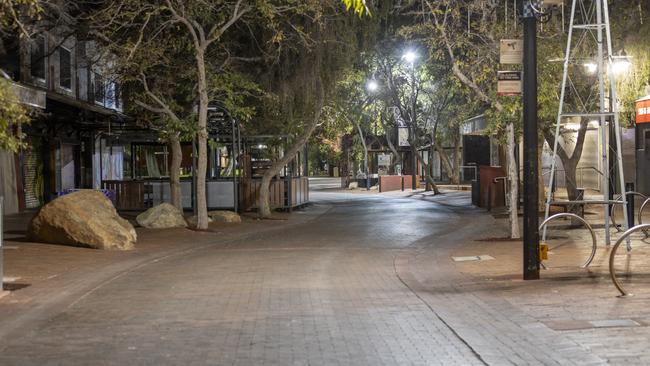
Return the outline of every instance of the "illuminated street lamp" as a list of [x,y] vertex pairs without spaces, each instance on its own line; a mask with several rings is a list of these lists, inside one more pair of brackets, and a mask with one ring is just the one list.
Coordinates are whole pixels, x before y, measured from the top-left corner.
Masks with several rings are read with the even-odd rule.
[[366,87],[367,91],[371,93],[374,93],[379,90],[379,85],[375,80],[371,80],[367,83]]
[[402,57],[402,59],[411,64],[412,66],[416,60],[417,60],[419,56],[418,55],[415,51],[411,50],[408,50]]
[[[412,119],[412,123],[415,124],[416,122],[416,100],[417,96],[416,89],[415,62],[420,56],[413,50],[407,50],[401,58],[410,64],[412,93],[411,97],[412,113],[411,117]],[[418,154],[417,150],[413,147],[411,147],[412,153],[412,190],[415,191],[417,187],[416,177],[417,175],[417,159],[416,154]]]
[[628,71],[631,65],[630,57],[629,57],[625,51],[626,50],[621,50],[623,51],[620,51],[618,56],[613,56],[614,60],[613,65],[612,64],[614,74],[622,74]]
[[583,65],[585,69],[585,71],[589,74],[593,74],[597,72],[598,66],[596,63],[592,62],[588,62],[584,64]]
[[626,57],[625,58],[617,59],[613,64],[613,72],[616,74],[622,74],[628,71],[631,65],[631,64],[630,60]]

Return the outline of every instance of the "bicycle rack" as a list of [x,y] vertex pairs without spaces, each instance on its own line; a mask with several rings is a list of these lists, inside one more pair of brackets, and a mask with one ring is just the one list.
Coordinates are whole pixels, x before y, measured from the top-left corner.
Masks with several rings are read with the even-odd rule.
[[[646,195],[638,192],[632,191],[624,193],[627,195],[630,195],[642,197],[646,202],[649,200],[649,197]],[[615,229],[619,232],[623,231],[618,225],[615,220],[615,215],[612,213],[610,216],[612,223],[613,224]],[[622,199],[622,194],[620,194],[616,196],[614,200],[618,201]],[[639,224],[641,224],[641,216],[639,216]],[[642,211],[640,211],[639,215],[640,215]]]
[[[638,213],[639,219],[639,225],[643,225],[642,218],[643,212],[647,204],[648,205],[650,202],[650,198],[647,198],[643,203],[640,208]],[[643,231],[646,238],[650,236],[648,233],[648,229],[644,230]]]
[[620,293],[622,297],[633,296],[625,290],[620,282],[616,276],[616,272],[614,266],[614,260],[616,253],[622,242],[632,234],[636,232],[641,230],[645,231],[650,229],[650,224],[641,224],[627,230],[617,241],[613,247],[611,253],[610,252],[609,269],[611,278],[615,286]]
[[558,213],[546,219],[540,226],[539,230],[541,231],[552,221],[559,218],[564,218],[568,217],[576,219],[582,223],[589,231],[591,235],[592,239],[592,250],[590,255],[585,263],[580,268],[586,268],[590,265],[594,258],[596,253],[597,246],[597,242],[595,234],[593,229],[589,223],[581,217],[575,214],[571,213]]

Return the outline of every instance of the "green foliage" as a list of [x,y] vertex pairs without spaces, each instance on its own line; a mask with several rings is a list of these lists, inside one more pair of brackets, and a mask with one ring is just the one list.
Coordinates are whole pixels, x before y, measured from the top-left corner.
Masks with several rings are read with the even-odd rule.
[[343,3],[348,11],[352,9],[354,13],[361,17],[365,14],[364,13],[368,15],[368,16],[372,16],[372,15],[368,6],[366,0],[342,0]]
[[38,0],[0,0],[0,33],[16,31],[17,27],[21,32],[25,33],[27,31],[21,21],[21,18],[36,18],[42,10]]
[[19,103],[14,91],[9,81],[0,77],[0,149],[6,150],[14,152],[21,148],[25,147],[25,143],[22,140],[23,136],[13,132],[14,127],[23,124],[28,124],[30,120],[29,112],[24,106]]

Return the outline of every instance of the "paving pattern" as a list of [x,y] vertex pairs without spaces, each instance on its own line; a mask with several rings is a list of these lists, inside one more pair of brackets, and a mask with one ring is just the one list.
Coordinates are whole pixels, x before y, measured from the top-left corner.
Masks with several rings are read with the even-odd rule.
[[[8,340],[0,354],[0,365],[114,365],[141,364],[166,365],[483,365],[482,360],[419,298],[395,275],[394,258],[411,243],[435,230],[446,231],[454,216],[429,212],[430,203],[397,198],[388,200],[373,198],[350,200],[345,198],[315,222],[221,246],[216,245],[140,267],[93,290],[19,339]],[[402,225],[393,224],[397,217]]]
[[[323,191],[312,193],[312,199],[321,202],[310,210],[293,213],[296,223],[269,230],[268,223],[252,225],[246,237],[230,232],[228,241],[211,239],[210,233],[195,238],[200,245],[192,246],[188,236],[182,251],[172,252],[158,259],[135,262],[132,256],[144,257],[159,250],[152,242],[144,252],[118,257],[98,257],[86,252],[78,273],[84,273],[93,259],[101,269],[118,259],[123,268],[85,287],[80,279],[75,292],[61,286],[59,306],[49,305],[35,297],[9,308],[0,303],[0,313],[8,309],[17,315],[22,306],[41,307],[39,316],[25,322],[20,332],[6,332],[1,322],[9,319],[0,314],[0,365],[482,365],[650,365],[650,312],[647,308],[650,292],[647,259],[650,247],[640,247],[630,262],[635,281],[626,280],[636,296],[627,300],[617,299],[606,276],[606,250],[601,248],[590,271],[575,268],[588,249],[576,233],[562,233],[565,242],[578,244],[556,248],[551,270],[543,273],[543,281],[525,282],[520,280],[521,242],[476,241],[505,235],[505,223],[469,205],[468,193],[449,193],[438,197],[422,194],[333,193],[330,189],[337,182],[322,181]],[[453,262],[451,256],[490,255],[496,259],[483,262]],[[163,241],[179,237],[148,233],[149,241]],[[74,254],[66,247],[63,258],[73,263]],[[54,294],[58,289],[53,281],[47,294]]]

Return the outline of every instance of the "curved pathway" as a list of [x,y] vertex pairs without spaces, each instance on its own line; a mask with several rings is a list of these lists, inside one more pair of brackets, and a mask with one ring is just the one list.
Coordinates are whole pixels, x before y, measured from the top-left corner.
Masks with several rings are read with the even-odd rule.
[[[511,342],[521,329],[512,328],[526,323],[524,319],[509,320],[496,310],[481,317],[481,311],[499,305],[474,296],[464,296],[454,284],[460,281],[449,267],[449,249],[453,243],[494,224],[492,218],[469,207],[465,193],[449,193],[439,199],[423,196],[342,194],[342,193],[313,192],[313,199],[330,209],[309,221],[222,244],[207,245],[140,264],[67,299],[66,307],[54,307],[14,336],[4,337],[0,350],[0,365],[402,365],[463,365],[542,364],[546,361],[599,364],[600,360],[587,354],[578,346],[569,358],[559,351],[557,357],[531,355],[531,348]],[[508,320],[506,327],[491,322]],[[526,336],[534,335],[539,329],[531,329]]]

